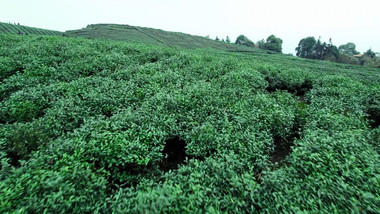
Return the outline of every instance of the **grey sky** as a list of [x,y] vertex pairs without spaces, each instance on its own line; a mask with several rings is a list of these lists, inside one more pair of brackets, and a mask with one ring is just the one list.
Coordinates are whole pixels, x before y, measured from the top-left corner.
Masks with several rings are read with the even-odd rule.
[[370,48],[376,52],[380,52],[380,0],[362,0],[358,1],[348,0],[321,0],[317,1],[299,0],[283,0],[261,1],[237,0],[152,0],[61,0],[0,0],[0,22],[18,22],[24,25],[62,31],[82,28],[88,24],[103,23],[110,23],[127,24],[139,26],[157,28],[165,30],[182,32],[197,35],[224,38],[228,35],[233,41],[239,34],[243,34],[255,42],[273,34],[283,39],[283,53],[293,53],[300,39],[309,36],[321,36],[323,41],[328,41],[330,37],[336,46],[350,42],[354,42],[361,53]]

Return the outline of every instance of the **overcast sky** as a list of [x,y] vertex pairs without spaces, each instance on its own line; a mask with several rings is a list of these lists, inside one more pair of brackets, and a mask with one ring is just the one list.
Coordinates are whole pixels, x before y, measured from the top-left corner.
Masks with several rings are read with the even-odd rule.
[[269,1],[237,0],[93,0],[1,0],[0,9],[0,22],[15,22],[24,25],[62,31],[82,28],[88,24],[105,23],[113,23],[155,28],[171,31],[177,31],[197,35],[224,38],[228,35],[234,42],[238,35],[243,34],[255,42],[272,34],[283,39],[283,53],[293,53],[300,39],[309,36],[321,37],[326,43],[331,37],[334,44],[338,46],[353,41],[357,46],[358,51],[362,52],[371,48],[376,52],[380,52],[380,0],[321,0],[317,1],[299,0],[273,0]]

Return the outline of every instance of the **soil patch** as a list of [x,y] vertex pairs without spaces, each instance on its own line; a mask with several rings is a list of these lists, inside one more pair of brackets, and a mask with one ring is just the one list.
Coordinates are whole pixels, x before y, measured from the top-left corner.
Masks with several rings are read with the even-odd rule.
[[380,126],[380,107],[374,106],[376,107],[370,107],[367,112],[369,121],[372,128],[374,128],[374,129]]
[[283,142],[282,140],[274,138],[274,149],[272,153],[271,154],[271,161],[273,164],[278,163],[279,167],[283,165],[282,164],[286,163],[285,160],[288,155],[292,152],[291,146],[293,145],[293,141],[291,141]]
[[165,148],[164,146],[163,154],[165,158],[160,162],[160,170],[165,171],[165,172],[171,170],[176,169],[182,164],[185,162],[186,158],[190,158],[189,157],[186,153],[186,142],[178,137],[174,137],[166,141]]

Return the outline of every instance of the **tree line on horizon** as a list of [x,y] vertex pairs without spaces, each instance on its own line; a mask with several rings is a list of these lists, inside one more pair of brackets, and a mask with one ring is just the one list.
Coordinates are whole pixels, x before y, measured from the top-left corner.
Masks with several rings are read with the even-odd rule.
[[[320,36],[317,41],[314,36],[310,36],[305,38],[301,39],[297,47],[295,48],[297,57],[319,60],[326,60],[334,62],[372,67],[380,68],[380,56],[370,49],[363,53],[356,50],[356,46],[353,42],[349,42],[338,47],[333,45],[331,37],[328,43],[322,42]],[[260,40],[255,43],[248,38],[244,35],[239,35],[236,40],[235,44],[248,46],[249,47],[254,47],[279,53],[282,53],[282,46],[283,40],[271,34],[265,41],[264,39]],[[221,41],[231,43],[231,39],[227,36],[225,40],[223,38],[222,40],[217,37],[214,39],[217,41]]]
[[296,56],[304,58],[322,60],[326,60],[334,62],[349,64],[359,65],[371,67],[375,67],[380,68],[380,58],[371,48],[366,51],[363,54],[356,50],[356,46],[353,42],[349,42],[338,47],[332,44],[332,39],[330,38],[328,43],[321,41],[321,38],[316,39],[312,36],[301,39],[296,49]]

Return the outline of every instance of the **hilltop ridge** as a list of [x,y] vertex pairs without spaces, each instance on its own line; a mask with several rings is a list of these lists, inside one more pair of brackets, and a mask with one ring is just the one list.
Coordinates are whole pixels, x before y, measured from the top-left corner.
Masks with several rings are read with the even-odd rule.
[[69,30],[64,33],[65,36],[74,37],[79,37],[103,39],[132,42],[141,42],[146,44],[159,45],[176,48],[199,49],[199,48],[243,52],[263,52],[262,50],[255,48],[219,41],[204,37],[187,34],[179,32],[174,32],[157,29],[120,24],[92,24],[84,28],[76,30]]

